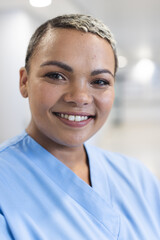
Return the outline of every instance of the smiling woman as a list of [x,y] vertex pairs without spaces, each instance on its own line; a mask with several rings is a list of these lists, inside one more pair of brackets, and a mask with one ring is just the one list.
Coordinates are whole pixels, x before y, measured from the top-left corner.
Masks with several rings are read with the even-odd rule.
[[27,51],[25,67],[20,68],[20,91],[23,97],[28,98],[31,112],[31,121],[23,133],[1,145],[0,150],[0,239],[17,240],[53,239],[78,240],[90,239],[113,240],[135,239],[156,240],[160,238],[159,226],[160,218],[158,211],[160,207],[160,193],[158,181],[142,166],[135,160],[113,153],[89,146],[85,142],[103,126],[112,108],[114,97],[115,76],[117,69],[117,58],[114,40],[110,31],[103,23],[89,16],[81,15],[66,15],[49,20],[38,28],[31,38]]
[[[59,148],[64,148],[64,146],[77,147],[83,148],[83,142],[92,136],[104,123],[112,107],[114,96],[114,75],[115,67],[114,56],[112,48],[108,42],[98,36],[88,33],[78,31],[74,29],[63,29],[53,29],[46,33],[44,38],[37,47],[36,53],[32,56],[29,62],[30,68],[27,72],[25,67],[20,70],[20,74],[21,78],[20,85],[21,92],[24,97],[29,96],[32,119],[27,131],[32,137],[59,159],[61,158],[58,154],[57,149],[53,144],[60,144]],[[78,118],[75,116],[84,116],[83,121],[72,121]],[[66,157],[61,161],[66,162]],[[101,98],[98,97],[101,93]],[[47,38],[47,45],[45,44]],[[61,155],[61,150],[59,153]]]

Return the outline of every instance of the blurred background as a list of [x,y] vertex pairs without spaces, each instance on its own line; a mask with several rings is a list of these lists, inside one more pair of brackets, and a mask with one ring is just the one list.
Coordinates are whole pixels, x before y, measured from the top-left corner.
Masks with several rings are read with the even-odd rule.
[[[68,13],[76,13],[89,14],[102,20],[112,31],[116,39],[119,59],[119,68],[116,79],[116,97],[113,109],[107,122],[97,135],[92,138],[89,142],[95,145],[111,151],[119,152],[138,159],[144,163],[154,174],[160,178],[160,30],[159,26],[160,20],[160,0],[137,0],[133,1],[123,0],[119,1],[113,0],[53,0],[49,6],[43,7],[38,7],[32,6],[28,0],[6,0],[0,2],[0,56],[1,61],[0,68],[0,143],[9,138],[21,132],[28,124],[30,117],[28,105],[28,100],[22,98],[19,92],[19,68],[24,65],[25,54],[29,39],[34,30],[43,22],[58,15]],[[39,5],[43,0],[38,0]],[[49,4],[50,0],[44,1]]]

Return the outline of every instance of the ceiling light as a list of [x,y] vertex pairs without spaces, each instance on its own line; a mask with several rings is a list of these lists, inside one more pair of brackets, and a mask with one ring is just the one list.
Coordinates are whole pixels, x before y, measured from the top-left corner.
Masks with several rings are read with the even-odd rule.
[[139,50],[136,52],[138,53],[137,56],[139,58],[151,58],[152,56],[152,52],[150,47],[148,46],[141,46]]
[[35,7],[44,7],[49,6],[52,2],[52,0],[29,0],[30,4]]
[[150,81],[151,81],[152,78],[154,73],[155,67],[155,65],[153,61],[149,59],[145,58],[144,58],[140,60],[136,65],[134,69],[134,74],[133,72],[135,80],[137,80],[142,83],[146,83]]

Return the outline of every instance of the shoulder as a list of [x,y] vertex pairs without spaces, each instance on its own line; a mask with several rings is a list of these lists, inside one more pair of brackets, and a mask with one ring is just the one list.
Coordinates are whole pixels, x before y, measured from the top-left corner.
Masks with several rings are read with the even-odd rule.
[[109,167],[116,171],[133,171],[133,173],[135,169],[140,169],[144,167],[142,163],[136,159],[129,157],[119,153],[109,151],[96,147],[97,146],[86,145],[87,151],[93,156],[97,156],[105,165],[106,163],[108,168]]
[[6,189],[10,189],[11,184],[12,186],[12,187],[17,180],[15,179],[20,179],[20,175],[22,175],[23,177],[22,171],[24,171],[25,167],[25,160],[29,158],[26,157],[26,152],[28,139],[28,135],[24,130],[21,134],[14,137],[4,142],[5,143],[0,144],[0,192],[2,192],[2,188],[5,193]]
[[11,138],[0,144],[0,157],[3,153],[4,152],[17,145],[27,136],[27,134],[24,130],[22,133],[12,138]]
[[145,205],[147,209],[152,209],[152,212],[160,222],[160,217],[158,209],[160,209],[160,182],[141,162],[137,160],[121,154],[107,151],[102,149],[96,148],[98,147],[87,146],[87,150],[89,151],[89,157],[93,157],[97,163],[101,165],[101,173],[106,175],[108,180],[107,180],[110,187],[111,196],[113,204],[121,208],[119,204],[123,206],[124,204],[128,205],[128,202],[131,202],[131,206],[133,206],[141,212],[141,208]]
[[[149,170],[145,167],[143,163],[136,159],[119,153],[109,151],[93,146],[86,144],[85,147],[86,145],[87,152],[88,152],[93,156],[99,157],[100,161],[107,165],[107,167],[109,167],[116,171],[124,171],[128,172],[128,171],[133,174],[135,174],[134,173],[136,169],[136,173],[140,173],[138,172],[143,170],[148,172],[146,173],[149,173]],[[97,160],[98,162],[98,159]]]
[[17,162],[19,158],[20,160],[20,154],[21,156],[24,146],[24,139],[26,138],[27,134],[25,131],[21,134],[16,136],[8,140],[1,144],[0,145],[0,173],[4,173],[3,172],[4,169],[8,169],[16,165],[16,161]]
[[100,161],[100,162],[108,175],[111,182],[117,184],[118,182],[120,183],[129,185],[131,187],[136,188],[143,192],[146,192],[146,194],[150,195],[152,191],[156,190],[156,193],[158,189],[158,193],[160,196],[160,183],[159,181],[150,171],[143,163],[138,160],[131,157],[126,156],[122,154],[108,151],[98,148],[94,146],[88,146],[87,144],[87,149],[91,154],[91,156],[96,156],[96,161]]

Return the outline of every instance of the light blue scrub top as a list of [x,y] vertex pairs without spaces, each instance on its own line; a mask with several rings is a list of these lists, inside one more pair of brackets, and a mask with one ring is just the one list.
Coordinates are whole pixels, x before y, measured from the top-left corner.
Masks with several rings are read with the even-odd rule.
[[76,175],[66,166],[52,155],[35,141],[24,131],[22,134],[3,144],[0,148],[0,240],[105,240],[160,240],[160,186],[158,180],[150,174],[148,170],[138,162],[118,154],[105,151],[91,146],[85,145],[89,160],[90,172],[92,187],[87,184]]

